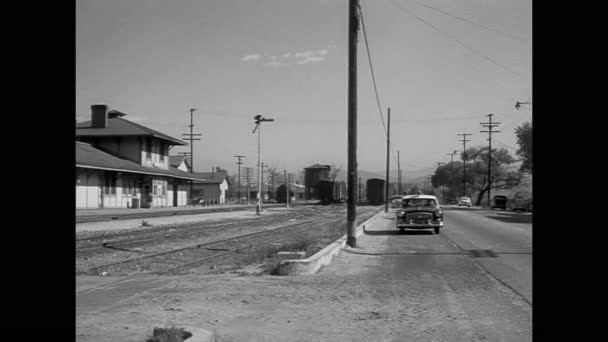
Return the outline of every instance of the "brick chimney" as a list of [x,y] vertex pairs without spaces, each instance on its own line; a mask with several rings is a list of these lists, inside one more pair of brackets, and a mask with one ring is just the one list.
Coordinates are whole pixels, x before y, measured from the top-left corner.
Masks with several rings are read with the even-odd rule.
[[91,114],[92,112],[91,121],[91,128],[107,128],[108,118],[107,112],[108,106],[101,104],[91,105]]

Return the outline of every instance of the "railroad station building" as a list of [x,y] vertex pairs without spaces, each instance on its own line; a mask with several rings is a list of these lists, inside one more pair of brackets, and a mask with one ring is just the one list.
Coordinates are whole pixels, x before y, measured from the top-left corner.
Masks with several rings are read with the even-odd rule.
[[107,105],[92,105],[91,110],[91,120],[76,124],[76,208],[124,208],[184,206],[188,204],[190,181],[201,181],[205,179],[188,172],[181,160],[176,167],[169,159],[168,152],[170,147],[188,145],[182,141],[125,119],[126,114],[115,110],[108,111]]

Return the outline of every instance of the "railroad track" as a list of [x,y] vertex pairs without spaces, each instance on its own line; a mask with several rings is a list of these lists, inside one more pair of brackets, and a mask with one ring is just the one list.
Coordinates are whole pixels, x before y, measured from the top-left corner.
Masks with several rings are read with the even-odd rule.
[[[169,238],[177,238],[202,232],[206,234],[225,229],[231,226],[241,225],[251,223],[255,223],[256,226],[265,224],[288,217],[295,219],[300,219],[309,215],[309,211],[299,213],[291,213],[248,219],[238,220],[227,222],[198,223],[166,225],[159,227],[134,232],[134,231],[124,233],[103,235],[92,237],[76,239],[77,245],[76,249],[77,255],[94,253],[103,250],[108,249],[124,250],[138,253],[138,251],[132,250],[128,250],[129,247],[148,244]],[[86,241],[94,243],[85,244],[78,246],[78,243]],[[127,238],[120,239],[122,236]],[[134,237],[133,235],[139,235]]]
[[326,224],[330,224],[334,221],[341,221],[341,219],[327,221],[326,217],[316,219],[287,225],[271,229],[232,237],[205,243],[201,243],[173,249],[161,252],[155,253],[97,266],[87,269],[85,273],[91,275],[95,275],[115,269],[124,268],[126,265],[136,263],[139,269],[143,268],[148,270],[154,268],[156,272],[165,273],[170,273],[192,267],[209,260],[221,257],[228,254],[237,253],[242,253],[252,245],[250,244],[246,247],[236,248],[230,245],[242,245],[247,241],[262,238],[266,239],[270,236],[292,229],[305,227],[321,221],[326,221]]

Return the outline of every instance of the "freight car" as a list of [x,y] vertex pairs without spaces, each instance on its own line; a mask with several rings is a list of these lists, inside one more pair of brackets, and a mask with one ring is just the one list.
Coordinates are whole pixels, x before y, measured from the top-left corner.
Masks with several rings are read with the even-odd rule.
[[[284,183],[277,188],[276,195],[276,201],[279,203],[286,203],[286,188]],[[294,192],[290,189],[290,193],[289,195],[291,199],[294,196]]]
[[345,199],[346,193],[345,184],[342,182],[320,181],[318,184],[318,189],[319,197],[321,204],[328,204],[343,203]]
[[376,205],[384,203],[384,194],[385,180],[377,178],[372,178],[367,180],[366,184],[367,186],[366,196],[368,203],[373,204],[371,205]]

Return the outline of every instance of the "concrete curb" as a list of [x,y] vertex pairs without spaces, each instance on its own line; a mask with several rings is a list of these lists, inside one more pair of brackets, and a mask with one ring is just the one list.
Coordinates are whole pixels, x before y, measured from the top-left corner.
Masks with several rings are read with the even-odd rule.
[[[316,273],[321,267],[329,264],[332,260],[346,244],[347,240],[346,234],[340,238],[312,256],[306,259],[302,259],[284,260],[279,263],[279,275],[310,275]],[[367,224],[385,211],[382,210],[361,224],[356,229],[355,237],[362,235],[366,224]]]

